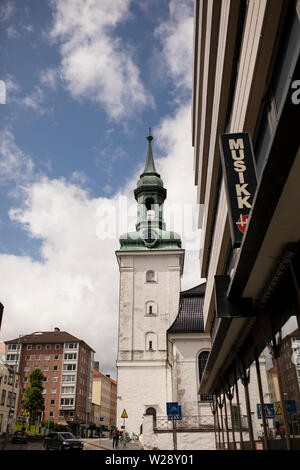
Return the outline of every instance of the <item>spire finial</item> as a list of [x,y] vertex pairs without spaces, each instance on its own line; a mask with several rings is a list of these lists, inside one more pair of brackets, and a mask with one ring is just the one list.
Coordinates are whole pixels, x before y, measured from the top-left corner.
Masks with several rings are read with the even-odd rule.
[[154,139],[153,138],[151,134],[151,127],[149,127],[149,135],[147,137],[148,142],[150,142]]

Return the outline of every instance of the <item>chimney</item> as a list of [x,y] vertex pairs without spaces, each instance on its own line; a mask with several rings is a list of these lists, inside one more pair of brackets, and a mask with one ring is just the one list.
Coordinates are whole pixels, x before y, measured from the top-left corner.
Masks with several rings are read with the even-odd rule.
[[59,332],[60,330],[57,326],[56,328],[55,326],[54,331]]

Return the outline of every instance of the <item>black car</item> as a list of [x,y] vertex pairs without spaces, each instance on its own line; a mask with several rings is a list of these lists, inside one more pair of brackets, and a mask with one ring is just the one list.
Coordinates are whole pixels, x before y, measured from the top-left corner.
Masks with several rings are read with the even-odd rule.
[[12,439],[12,443],[22,443],[26,444],[27,442],[27,436],[25,432],[21,431],[16,431],[13,436]]
[[46,438],[45,436],[44,446],[46,450],[52,449],[61,450],[83,450],[83,442],[75,437],[72,433],[68,432],[51,432]]

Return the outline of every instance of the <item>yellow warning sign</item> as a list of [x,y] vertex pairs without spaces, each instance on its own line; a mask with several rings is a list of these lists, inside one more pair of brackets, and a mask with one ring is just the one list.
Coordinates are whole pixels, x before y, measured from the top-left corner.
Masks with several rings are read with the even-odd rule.
[[121,418],[128,418],[128,416],[126,410],[124,409],[122,413]]
[[28,416],[28,412],[26,409],[24,411],[23,409],[22,416]]
[[279,405],[276,410],[276,415],[282,415],[283,414],[282,409]]

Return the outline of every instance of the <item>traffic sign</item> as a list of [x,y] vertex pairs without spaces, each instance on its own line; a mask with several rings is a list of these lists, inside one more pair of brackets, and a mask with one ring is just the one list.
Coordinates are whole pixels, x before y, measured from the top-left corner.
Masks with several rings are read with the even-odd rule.
[[285,407],[287,412],[290,413],[297,413],[296,402],[295,400],[285,400]]
[[282,409],[279,405],[276,410],[276,415],[282,415],[283,413]]
[[100,422],[104,421],[104,417],[100,417]]
[[[265,417],[271,419],[272,419],[275,417],[274,406],[273,404],[264,404],[265,413]],[[261,409],[261,405],[259,404],[257,404],[257,413],[258,419],[260,419],[262,418]]]
[[126,410],[124,409],[122,413],[121,418],[128,418],[128,416]]
[[182,420],[182,416],[181,407],[177,402],[168,402],[167,405],[167,410],[168,420]]

